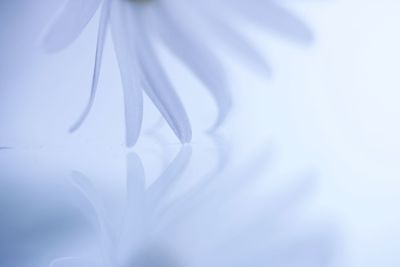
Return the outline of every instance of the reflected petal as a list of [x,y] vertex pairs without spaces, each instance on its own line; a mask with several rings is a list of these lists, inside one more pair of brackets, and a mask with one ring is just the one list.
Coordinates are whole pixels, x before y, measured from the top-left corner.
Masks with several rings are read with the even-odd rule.
[[149,208],[156,208],[163,205],[162,201],[165,196],[170,192],[177,181],[179,180],[190,161],[192,153],[192,148],[188,145],[183,145],[178,155],[174,159],[167,167],[160,177],[150,186],[147,192],[147,202]]
[[145,203],[145,174],[142,162],[139,156],[134,153],[129,153],[127,156],[127,199],[126,206],[122,228],[120,232],[120,237],[118,245],[118,257],[124,262],[133,254],[135,254],[143,243],[146,235],[146,225],[147,213]]
[[102,243],[104,262],[108,262],[112,256],[114,249],[115,237],[111,230],[110,224],[107,218],[106,213],[96,190],[90,179],[80,172],[75,171],[71,173],[71,175],[74,184],[81,192],[89,202],[94,209],[98,225],[100,229],[100,235]]

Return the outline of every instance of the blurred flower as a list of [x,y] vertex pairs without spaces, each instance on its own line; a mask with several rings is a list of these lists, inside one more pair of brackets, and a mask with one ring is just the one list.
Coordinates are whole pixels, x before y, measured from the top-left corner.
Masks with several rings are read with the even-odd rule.
[[185,146],[157,180],[146,189],[144,169],[140,159],[135,153],[128,154],[128,175],[127,206],[123,225],[117,229],[111,227],[100,199],[89,179],[77,171],[73,174],[75,183],[94,207],[101,242],[99,254],[95,258],[69,257],[60,258],[51,262],[50,267],[109,266],[138,266],[161,267],[198,266],[273,266],[321,267],[328,266],[332,255],[332,236],[322,227],[304,227],[290,215],[296,206],[309,190],[313,179],[305,179],[285,193],[275,195],[267,203],[264,198],[260,202],[251,200],[248,196],[242,198],[238,197],[248,185],[255,182],[265,165],[266,155],[265,151],[239,168],[226,172],[219,178],[208,176],[183,194],[175,195],[171,193],[182,176],[191,159],[191,147]]
[[244,19],[287,35],[298,41],[310,41],[312,37],[308,28],[298,19],[274,1],[266,0],[223,0],[217,1],[192,0],[69,0],[50,26],[44,37],[44,45],[50,52],[62,49],[77,38],[102,4],[102,11],[99,25],[96,57],[90,98],[83,113],[69,131],[74,132],[83,123],[93,104],[98,83],[107,28],[110,23],[124,90],[126,135],[127,145],[131,146],[136,143],[141,129],[143,107],[142,88],[161,113],[171,128],[182,143],[191,142],[191,127],[184,107],[170,82],[155,52],[155,43],[153,37],[157,38],[191,70],[203,82],[218,105],[219,113],[213,129],[219,126],[227,116],[232,104],[223,67],[208,42],[209,33],[226,43],[236,51],[258,64],[265,65],[258,54],[236,29],[233,22],[239,18]]

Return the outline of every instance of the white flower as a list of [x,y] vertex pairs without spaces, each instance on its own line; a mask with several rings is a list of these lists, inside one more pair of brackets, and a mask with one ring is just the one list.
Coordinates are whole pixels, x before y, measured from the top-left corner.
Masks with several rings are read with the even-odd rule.
[[102,9],[99,27],[96,57],[90,99],[83,113],[69,131],[73,132],[80,126],[89,112],[94,100],[98,83],[104,45],[108,25],[110,25],[115,48],[118,59],[124,91],[126,132],[127,146],[136,144],[141,128],[143,107],[142,88],[161,113],[171,128],[182,143],[190,142],[192,133],[190,123],[184,107],[170,82],[155,53],[154,40],[158,40],[180,59],[203,82],[218,105],[219,114],[213,129],[219,126],[225,119],[232,105],[224,70],[207,40],[209,33],[229,44],[229,46],[257,63],[263,63],[259,56],[234,27],[231,21],[239,17],[291,36],[299,40],[308,41],[311,37],[309,30],[301,21],[271,0],[223,0],[217,1],[200,0],[69,0],[49,28],[44,38],[44,46],[50,51],[60,50],[77,38],[101,5]]

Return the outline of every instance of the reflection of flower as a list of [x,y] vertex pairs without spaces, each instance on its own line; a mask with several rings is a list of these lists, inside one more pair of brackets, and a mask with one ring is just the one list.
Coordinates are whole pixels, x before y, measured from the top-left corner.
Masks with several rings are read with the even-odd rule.
[[[319,227],[313,227],[310,232],[291,217],[294,207],[304,196],[310,186],[308,178],[285,193],[274,196],[269,203],[264,202],[260,203],[239,198],[240,192],[259,175],[265,165],[265,153],[253,159],[243,167],[224,174],[220,179],[209,177],[182,195],[175,197],[171,193],[190,161],[191,151],[190,146],[184,146],[178,155],[155,182],[146,189],[144,171],[140,158],[134,154],[128,155],[128,191],[127,206],[123,227],[116,232],[111,228],[101,202],[89,180],[82,173],[74,173],[75,183],[91,202],[95,209],[102,242],[102,251],[96,259],[88,259],[69,257],[54,260],[50,265],[51,267],[110,266],[142,266],[161,267],[198,266],[230,266],[321,267],[328,266],[331,253],[331,238]],[[251,210],[258,206],[262,207],[262,212],[244,212],[239,209]]]
[[115,48],[119,63],[125,98],[125,114],[127,146],[134,145],[139,135],[142,118],[142,88],[151,99],[182,143],[190,142],[191,138],[191,127],[184,108],[168,79],[156,55],[153,37],[155,37],[184,63],[205,85],[219,106],[219,115],[215,125],[216,128],[225,118],[231,106],[231,98],[227,88],[224,71],[208,40],[210,34],[228,44],[231,48],[255,62],[263,64],[259,56],[240,34],[234,28],[233,23],[222,22],[223,17],[232,22],[238,17],[261,25],[294,38],[295,40],[308,41],[311,37],[310,31],[302,22],[272,0],[222,0],[218,1],[194,0],[69,0],[44,37],[44,44],[48,50],[56,51],[71,43],[83,30],[101,4],[103,5],[99,27],[96,57],[90,100],[79,120],[72,126],[71,131],[76,130],[85,119],[93,103],[99,78],[100,68],[108,24],[110,24]]

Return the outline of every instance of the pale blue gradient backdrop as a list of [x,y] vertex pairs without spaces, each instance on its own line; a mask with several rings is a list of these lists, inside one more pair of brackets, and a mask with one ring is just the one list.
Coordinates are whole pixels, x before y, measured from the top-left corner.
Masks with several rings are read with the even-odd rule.
[[[400,217],[397,208],[400,198],[399,88],[400,82],[398,71],[400,37],[400,3],[393,1],[328,0],[324,1],[287,1],[287,6],[301,16],[314,32],[315,39],[312,45],[301,45],[243,24],[243,29],[271,66],[271,73],[255,70],[221,48],[230,75],[235,104],[234,110],[221,132],[232,146],[230,168],[238,166],[266,144],[270,144],[273,156],[271,167],[265,170],[265,179],[259,179],[250,196],[271,196],[271,188],[288,188],[298,179],[292,177],[303,171],[315,172],[316,178],[303,204],[295,211],[302,219],[329,225],[331,264],[339,267],[400,266]],[[6,238],[0,233],[0,249],[7,247],[0,255],[12,259],[13,245],[23,254],[22,263],[36,251],[24,242],[35,244],[36,236],[27,236],[22,229],[32,229],[29,233],[39,233],[46,223],[56,223],[57,218],[68,218],[65,227],[54,233],[46,231],[54,240],[42,239],[36,249],[52,247],[47,256],[31,257],[43,264],[52,257],[68,255],[80,250],[73,249],[65,238],[80,231],[89,234],[78,243],[90,252],[90,226],[77,210],[79,197],[68,181],[68,172],[74,169],[83,172],[95,181],[108,202],[110,213],[117,214],[122,201],[119,197],[125,181],[125,161],[122,92],[117,65],[110,39],[107,43],[98,97],[91,113],[82,128],[72,136],[66,132],[84,106],[89,93],[96,35],[96,22],[92,21],[81,37],[71,47],[56,55],[43,54],[36,43],[41,30],[61,1],[1,1],[0,5],[0,147],[14,147],[14,150],[0,150],[0,215],[0,229],[10,229]],[[204,172],[216,161],[214,142],[203,133],[213,120],[216,110],[211,99],[187,70],[164,51],[160,51],[185,103],[193,123],[193,173]],[[141,155],[150,180],[156,178],[164,166],[164,159],[169,161],[179,148],[178,142],[165,125],[161,129],[160,142],[168,144],[166,149],[161,149],[151,137],[144,135],[135,150]],[[158,123],[159,114],[146,102],[145,130]],[[245,200],[239,210],[245,214],[246,204]]]

